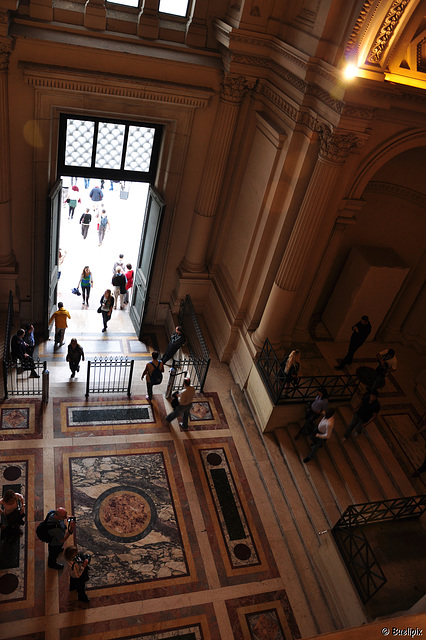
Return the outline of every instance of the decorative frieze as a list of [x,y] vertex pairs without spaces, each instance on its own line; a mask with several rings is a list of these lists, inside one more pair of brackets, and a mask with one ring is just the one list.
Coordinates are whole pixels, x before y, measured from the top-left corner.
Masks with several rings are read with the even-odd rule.
[[193,108],[206,107],[214,92],[210,90],[198,89],[191,86],[181,86],[153,83],[142,78],[138,79],[124,76],[113,76],[101,73],[91,74],[84,70],[72,70],[67,68],[44,65],[37,65],[27,62],[21,62],[20,66],[23,70],[25,83],[38,88],[45,88],[107,95],[166,103],[170,103]]
[[384,193],[393,197],[398,197],[406,201],[409,201],[417,205],[423,209],[426,209],[426,195],[416,191],[397,184],[380,181],[370,181],[366,187],[365,193]]
[[372,6],[375,2],[375,0],[367,0],[364,4],[357,19],[354,27],[345,49],[346,54],[350,53],[354,47],[358,39],[360,31],[364,26],[367,16],[370,11]]

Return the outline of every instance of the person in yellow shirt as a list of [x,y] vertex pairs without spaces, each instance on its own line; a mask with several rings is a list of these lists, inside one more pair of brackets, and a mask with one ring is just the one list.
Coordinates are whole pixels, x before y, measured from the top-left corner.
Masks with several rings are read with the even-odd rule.
[[53,313],[49,321],[49,326],[55,320],[55,343],[54,347],[60,347],[64,345],[64,341],[65,331],[67,327],[67,319],[71,319],[69,312],[64,308],[62,302],[58,302],[58,310]]

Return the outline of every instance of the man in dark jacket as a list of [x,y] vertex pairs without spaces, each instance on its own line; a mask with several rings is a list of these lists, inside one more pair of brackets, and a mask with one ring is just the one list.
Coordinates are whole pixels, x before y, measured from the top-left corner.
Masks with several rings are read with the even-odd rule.
[[18,369],[17,373],[22,373],[23,370],[27,370],[31,369],[30,377],[36,378],[40,377],[35,370],[35,364],[33,359],[27,352],[27,345],[24,340],[25,330],[21,328],[17,332],[12,338],[11,343],[11,349],[12,355],[21,365],[21,370]]
[[360,346],[364,343],[371,331],[371,325],[368,316],[364,315],[359,322],[352,326],[352,334],[347,354],[343,359],[338,361],[340,363],[334,368],[339,370],[343,369],[347,364],[351,364],[355,353]]
[[114,310],[117,306],[118,297],[120,297],[120,309],[123,310],[124,308],[124,297],[126,293],[126,284],[127,280],[120,266],[117,266],[116,272],[112,279],[112,284],[114,287],[114,293],[115,303]]
[[186,340],[183,330],[181,326],[177,326],[174,333],[172,335],[169,343],[166,350],[162,356],[161,360],[164,364],[173,357],[176,352],[185,344]]

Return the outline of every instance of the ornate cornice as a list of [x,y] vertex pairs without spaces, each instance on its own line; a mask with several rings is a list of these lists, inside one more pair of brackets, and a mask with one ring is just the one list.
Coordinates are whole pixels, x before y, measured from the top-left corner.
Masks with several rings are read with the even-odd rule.
[[37,88],[45,88],[104,95],[108,95],[182,105],[191,108],[207,107],[214,90],[205,89],[189,86],[176,85],[172,83],[152,83],[143,78],[138,79],[121,75],[112,76],[106,73],[94,73],[81,69],[72,69],[64,67],[58,67],[51,65],[39,65],[28,62],[20,62],[19,66],[23,69],[24,82]]
[[250,81],[242,76],[235,76],[224,74],[221,84],[221,99],[236,104],[241,102],[248,91],[254,88],[255,84],[255,81]]
[[296,122],[299,114],[299,109],[285,99],[282,93],[277,91],[268,84],[263,83],[258,86],[258,92],[266,98],[273,104],[277,107],[287,116],[294,122]]
[[395,29],[410,0],[394,0],[385,18],[382,23],[380,28],[376,35],[374,43],[369,52],[367,57],[367,61],[373,64],[379,64],[387,45],[393,34]]
[[367,184],[365,191],[366,192],[385,193],[394,197],[398,197],[406,201],[412,202],[420,207],[424,210],[426,207],[426,195],[424,194],[397,184],[380,181],[372,181]]
[[334,162],[341,163],[352,153],[356,152],[362,146],[366,140],[352,133],[344,134],[334,134],[327,125],[320,123],[317,128],[320,136],[320,149],[319,154],[321,158]]
[[363,26],[369,12],[375,0],[367,0],[362,7],[350,37],[346,46],[345,53],[350,53],[354,47],[358,39],[360,31]]

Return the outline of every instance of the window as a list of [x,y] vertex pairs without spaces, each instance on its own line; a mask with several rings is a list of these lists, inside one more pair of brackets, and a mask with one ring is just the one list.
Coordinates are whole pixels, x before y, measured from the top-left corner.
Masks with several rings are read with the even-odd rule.
[[143,182],[154,182],[161,138],[161,126],[144,123],[137,123],[99,118],[93,118],[89,119],[72,116],[60,115],[60,131],[58,169],[60,175],[64,175],[118,179],[124,179]]
[[177,16],[185,17],[187,15],[189,0],[160,0],[159,5],[159,12],[165,13]]

